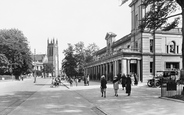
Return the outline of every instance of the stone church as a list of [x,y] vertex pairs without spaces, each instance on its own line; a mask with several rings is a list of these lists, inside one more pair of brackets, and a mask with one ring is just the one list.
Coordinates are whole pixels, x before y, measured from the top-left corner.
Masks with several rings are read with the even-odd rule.
[[36,54],[36,50],[35,50],[33,55],[32,55],[34,70],[39,70],[40,72],[43,68],[43,64],[46,63],[51,63],[53,66],[53,73],[50,73],[54,76],[58,76],[59,74],[59,61],[58,46],[58,40],[53,39],[51,40],[48,39],[47,42],[47,54]]

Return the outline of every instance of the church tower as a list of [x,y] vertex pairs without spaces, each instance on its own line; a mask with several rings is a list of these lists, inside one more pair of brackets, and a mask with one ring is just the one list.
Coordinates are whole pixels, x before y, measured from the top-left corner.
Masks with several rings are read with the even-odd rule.
[[58,40],[55,41],[55,39],[52,39],[49,43],[49,39],[48,38],[47,45],[47,51],[48,63],[51,63],[52,64],[54,69],[53,70],[53,74],[52,72],[53,76],[58,76],[59,74],[59,62],[58,47]]

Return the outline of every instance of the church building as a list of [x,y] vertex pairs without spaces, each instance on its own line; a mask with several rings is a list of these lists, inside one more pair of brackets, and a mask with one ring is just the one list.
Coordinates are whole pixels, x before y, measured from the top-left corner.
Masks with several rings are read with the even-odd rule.
[[50,73],[54,76],[58,76],[59,74],[59,61],[58,46],[58,40],[55,41],[55,39],[53,39],[49,41],[49,38],[47,41],[47,54],[36,54],[36,50],[32,56],[33,62],[34,70],[42,71],[42,70],[44,66],[43,66],[44,64],[49,63],[53,65],[53,73]]

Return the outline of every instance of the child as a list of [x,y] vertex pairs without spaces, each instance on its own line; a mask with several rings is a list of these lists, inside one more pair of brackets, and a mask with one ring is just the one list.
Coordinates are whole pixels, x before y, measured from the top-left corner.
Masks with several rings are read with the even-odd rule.
[[113,86],[116,98],[117,96],[118,98],[118,94],[119,84],[119,80],[117,76],[115,76],[113,82]]
[[103,97],[103,95],[105,99],[106,97],[106,91],[107,85],[106,87],[107,82],[104,75],[102,75],[101,78],[101,88],[100,86],[101,90],[101,94],[102,93],[101,97]]

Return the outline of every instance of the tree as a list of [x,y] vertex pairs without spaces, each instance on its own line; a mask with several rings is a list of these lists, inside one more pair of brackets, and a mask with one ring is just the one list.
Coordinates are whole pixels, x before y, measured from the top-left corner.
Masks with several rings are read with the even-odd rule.
[[[140,26],[141,29],[147,28],[154,31],[159,28],[163,30],[163,31],[167,31],[174,28],[179,24],[180,18],[178,16],[179,15],[181,14],[182,18],[182,37],[184,38],[184,28],[183,30],[184,24],[184,1],[182,0],[144,0],[142,5],[146,7],[149,6],[150,6],[150,10],[147,12],[145,16],[142,20],[143,23]],[[184,40],[182,42],[182,68],[184,68]],[[181,9],[181,13],[175,15],[171,15],[176,11],[177,11],[177,5],[179,5]],[[174,17],[176,18],[171,22],[169,24],[168,19],[172,17]],[[127,0],[120,0],[122,1],[121,5],[123,5]],[[175,17],[176,15],[177,17]]]
[[88,63],[92,61],[93,59],[93,54],[100,49],[99,48],[95,43],[91,43],[93,44],[89,44],[89,45],[85,50],[85,63]]
[[4,74],[9,71],[8,65],[9,67],[9,62],[7,58],[4,54],[0,54],[0,75]]
[[84,74],[84,62],[85,52],[84,43],[82,42],[77,42],[79,43],[75,44],[75,49],[74,47],[75,52],[75,56],[77,63],[77,75],[79,76],[83,76]]
[[48,76],[49,73],[53,73],[53,68],[54,70],[53,65],[54,64],[48,63],[44,63],[43,65],[43,69],[44,75],[46,72]]
[[73,45],[75,46],[70,45],[72,44],[68,44],[68,48],[67,49],[63,51],[65,55],[65,57],[62,61],[62,64],[63,72],[65,72],[67,76],[71,77],[72,76],[83,76],[84,74],[84,65],[87,63],[91,62],[93,59],[93,55],[98,49],[99,51],[99,47],[94,43],[90,44],[85,48],[84,44],[83,42],[79,42]]
[[8,29],[10,30],[3,29],[5,30],[0,30],[0,48],[0,53],[5,55],[8,59],[11,66],[13,75],[15,75],[15,78],[18,79],[18,77],[20,74],[24,74],[29,73],[32,71],[32,65],[31,52],[28,46],[28,42],[27,39],[20,30],[14,29]]
[[74,54],[74,49],[72,45],[70,44],[68,44],[68,49],[64,50],[63,52],[65,56],[65,57],[62,61],[62,65],[63,71],[70,79],[72,76],[76,76],[77,70],[76,72],[77,65],[77,61]]

